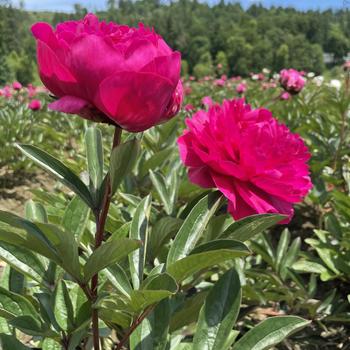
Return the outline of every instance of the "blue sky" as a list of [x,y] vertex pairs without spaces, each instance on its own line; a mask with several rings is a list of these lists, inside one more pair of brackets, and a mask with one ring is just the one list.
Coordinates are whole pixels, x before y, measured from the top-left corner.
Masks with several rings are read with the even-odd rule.
[[[350,0],[259,0],[242,0],[241,3],[246,7],[254,3],[261,3],[266,6],[276,5],[283,6],[292,6],[302,10],[313,9],[326,9],[330,8],[337,9],[344,7],[350,8]],[[78,2],[92,11],[95,10],[99,10],[104,8],[106,1],[104,0],[33,0],[24,0],[25,6],[28,10],[44,10],[63,11],[70,12],[73,8],[73,4]],[[214,2],[218,0],[207,0],[210,2]],[[15,3],[20,0],[16,0],[12,2]]]

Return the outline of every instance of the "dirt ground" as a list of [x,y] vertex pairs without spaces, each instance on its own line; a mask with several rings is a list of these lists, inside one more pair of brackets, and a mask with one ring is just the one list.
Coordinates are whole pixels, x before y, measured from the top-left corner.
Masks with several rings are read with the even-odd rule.
[[42,188],[48,190],[52,189],[55,181],[45,173],[41,172],[29,174],[30,173],[16,173],[6,168],[0,168],[0,210],[9,211],[22,216],[24,212],[24,205],[27,200],[32,198],[32,194],[30,190],[38,188]]

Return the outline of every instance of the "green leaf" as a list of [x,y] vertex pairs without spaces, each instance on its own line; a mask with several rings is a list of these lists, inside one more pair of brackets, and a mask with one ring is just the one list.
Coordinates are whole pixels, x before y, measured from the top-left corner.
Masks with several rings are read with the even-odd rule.
[[131,140],[121,144],[114,148],[111,155],[110,164],[111,192],[113,194],[115,193],[120,184],[125,178],[132,170],[136,163],[140,149],[140,141],[135,138]]
[[197,328],[193,341],[193,350],[224,350],[229,348],[226,345],[227,340],[234,326],[240,309],[241,297],[241,290],[239,277],[237,273],[234,269],[231,269],[222,276],[209,293],[200,312]]
[[245,253],[249,254],[249,248],[243,243],[242,242],[230,239],[218,239],[220,240],[215,240],[204,243],[194,248],[190,253],[190,255],[195,254],[201,253],[209,251],[224,249],[232,249],[237,251],[241,251]]
[[82,235],[85,229],[89,219],[90,211],[89,207],[77,196],[74,196],[68,205],[64,213],[62,220],[62,225],[67,231],[72,233],[79,239]]
[[45,209],[43,205],[39,203],[37,203],[32,200],[28,200],[25,204],[25,216],[28,220],[32,221],[36,221],[46,223],[48,222],[47,214]]
[[43,341],[42,348],[42,350],[62,350],[62,345],[58,342],[53,339],[47,338]]
[[170,305],[168,299],[164,299],[158,304],[150,315],[136,328],[135,332],[131,335],[130,339],[131,349],[140,349],[165,350],[167,345],[168,335],[170,316]]
[[45,278],[46,271],[45,267],[40,259],[33,253],[30,250],[0,241],[0,258],[7,263],[12,267],[22,274],[25,275],[41,284]]
[[168,186],[164,177],[161,173],[155,172],[154,173],[151,169],[150,172],[150,178],[164,206],[165,212],[170,216],[173,210],[173,203],[168,190]]
[[11,335],[4,334],[0,334],[1,349],[4,350],[28,350],[32,349],[26,346],[18,340],[17,340],[15,336]]
[[170,332],[172,333],[177,330],[196,321],[197,321],[200,310],[204,303],[206,297],[208,293],[206,292],[200,292],[190,297],[186,298],[184,302],[178,307],[172,315],[170,323]]
[[111,323],[116,324],[124,328],[128,328],[131,325],[132,321],[132,317],[129,315],[120,311],[104,308],[99,308],[99,312],[98,314],[101,319],[106,323]]
[[175,235],[175,234],[180,228],[183,222],[181,219],[175,218],[168,216],[166,216],[161,218],[153,225],[152,230],[150,234],[149,247],[148,252],[152,260],[157,256],[159,252],[161,247],[169,241],[171,237]]
[[173,265],[176,261],[186,257],[195,246],[205,229],[210,219],[219,207],[221,201],[222,195],[217,192],[211,193],[200,200],[192,210],[185,220],[176,236],[168,254],[167,261],[167,266]]
[[284,229],[282,233],[277,247],[276,254],[275,266],[277,271],[280,271],[281,267],[281,263],[286,255],[290,241],[290,233],[288,229]]
[[167,273],[160,273],[162,274],[157,274],[150,277],[150,278],[146,279],[144,284],[143,289],[152,290],[166,290],[172,293],[173,293],[177,292],[178,286],[175,280],[172,276]]
[[227,238],[236,239],[240,241],[246,241],[276,224],[286,218],[286,216],[278,214],[260,214],[246,217],[240,220],[235,222],[231,225],[222,233],[221,237]]
[[107,268],[102,271],[102,274],[104,274],[108,280],[113,286],[114,287],[125,296],[129,297],[132,290],[132,287],[129,281],[129,279],[126,273],[123,268],[119,265],[118,264],[114,264],[114,265]]
[[280,316],[276,317],[272,317],[265,320],[246,333],[238,342],[233,345],[233,350],[260,350],[269,349],[278,344],[291,335],[296,332],[307,326],[310,322],[299,317],[293,316]]
[[148,350],[153,349],[153,344],[151,334],[152,331],[150,321],[147,317],[141,323],[130,336],[130,350]]
[[223,249],[208,251],[201,253],[189,255],[189,256],[175,262],[167,267],[167,272],[174,277],[177,282],[179,282],[196,273],[202,270],[222,263],[229,260],[232,260],[238,257],[245,256],[249,255],[250,251],[247,249],[246,251],[242,250],[235,250],[235,244],[232,249]]
[[18,270],[11,267],[9,277],[9,290],[13,292],[18,294],[22,294],[24,292],[25,284],[25,275],[18,271]]
[[134,312],[139,312],[143,310],[147,307],[156,303],[172,295],[173,293],[169,291],[165,290],[133,290],[130,295],[131,301],[130,300],[130,305]]
[[55,291],[55,297],[54,312],[55,318],[58,324],[62,330],[70,332],[74,329],[74,313],[72,301],[70,297],[68,289],[66,284],[64,280],[60,280],[62,281],[58,282]]
[[88,282],[92,277],[94,275],[105,268],[114,264],[124,258],[128,256],[129,253],[135,250],[141,246],[141,242],[139,241],[125,238],[123,239],[118,239],[107,242],[103,244],[97,249],[93,253],[88,259],[84,267],[84,281]]
[[300,251],[301,241],[300,237],[297,237],[292,243],[287,253],[283,259],[280,265],[280,273],[282,278],[285,279],[287,275],[289,270],[292,266],[298,257]]
[[143,278],[143,271],[145,263],[146,255],[147,251],[146,250],[148,242],[148,223],[151,209],[151,205],[152,201],[150,194],[142,200],[137,207],[133,217],[130,229],[130,238],[138,240],[142,242],[142,246],[138,250],[134,252],[129,255],[129,262],[132,281],[134,288],[138,289]]
[[90,208],[94,208],[94,204],[89,190],[76,174],[75,174],[67,167],[61,162],[44,151],[34,146],[21,144],[17,146],[23,153],[35,162],[44,169],[54,176],[61,182],[82,198],[85,202]]
[[34,306],[30,302],[29,300],[22,296],[18,294],[8,291],[0,286],[0,308],[1,310],[0,315],[5,318],[9,320],[19,316],[30,315],[34,315],[39,318],[39,316]]
[[4,211],[0,211],[0,221],[5,223],[13,228],[17,228],[25,231],[25,233],[21,231],[22,232],[13,231],[15,232],[8,232],[1,230],[0,240],[18,246],[18,245],[32,250],[54,261],[58,259],[56,250],[51,244],[42,231],[33,223],[14,214]]
[[26,334],[34,336],[42,336],[46,333],[39,321],[33,317],[29,315],[25,315],[23,316],[19,316],[10,320],[9,323],[14,327]]
[[77,280],[81,280],[81,275],[77,243],[74,237],[71,233],[61,230],[57,227],[51,224],[46,224],[38,223],[36,224],[49,240],[51,244],[55,248],[60,259],[59,265],[60,265],[73,277]]
[[104,162],[103,159],[103,155],[102,134],[99,128],[94,127],[90,127],[86,129],[85,138],[86,150],[88,170],[94,192],[101,186],[103,179],[103,166]]

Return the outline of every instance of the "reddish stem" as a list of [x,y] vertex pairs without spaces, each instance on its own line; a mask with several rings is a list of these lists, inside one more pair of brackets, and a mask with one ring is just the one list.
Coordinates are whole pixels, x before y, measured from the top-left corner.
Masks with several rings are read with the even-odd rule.
[[[103,241],[105,225],[107,218],[108,213],[112,195],[111,197],[110,177],[107,173],[107,179],[106,183],[104,196],[101,208],[95,212],[96,226],[95,243],[94,250],[100,247]],[[93,338],[94,350],[100,350],[100,342],[98,322],[98,311],[95,307],[92,310],[92,328]],[[98,274],[95,274],[91,280],[91,298],[93,303],[97,300],[98,294]],[[121,138],[122,129],[118,127],[115,128],[112,150],[119,145]]]

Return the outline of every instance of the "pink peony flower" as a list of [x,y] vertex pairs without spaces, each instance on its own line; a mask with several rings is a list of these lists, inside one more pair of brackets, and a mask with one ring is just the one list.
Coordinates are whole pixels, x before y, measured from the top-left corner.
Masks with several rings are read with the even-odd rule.
[[293,94],[297,94],[298,93],[304,88],[305,84],[305,80],[301,74],[301,73],[296,70],[292,69],[283,69],[280,73],[280,83],[283,88],[288,92]]
[[37,41],[37,52],[40,77],[46,87],[59,99],[50,105],[51,109],[67,113],[78,114],[85,118],[118,125],[127,130],[133,132],[143,131],[174,116],[174,111],[178,111],[180,107],[182,88],[180,77],[181,56],[179,52],[174,52],[157,33],[141,24],[136,28],[130,27],[113,23],[100,22],[94,14],[88,14],[84,19],[77,21],[68,21],[59,24],[54,31],[48,23],[37,23],[32,26],[32,32]]
[[214,85],[221,87],[225,86],[225,80],[221,79],[217,79],[214,81]]
[[208,111],[199,111],[190,119],[186,119],[187,128],[179,138],[178,143],[182,161],[189,168],[188,172],[190,180],[194,183],[205,188],[218,188],[228,200],[228,210],[236,220],[253,214],[272,213],[280,213],[288,216],[284,223],[289,221],[293,215],[293,204],[301,201],[312,187],[307,162],[310,158],[310,154],[302,139],[296,134],[291,133],[285,125],[281,124],[273,117],[271,112],[262,108],[253,110],[242,98],[232,100],[225,100],[221,106],[217,104],[212,106]]
[[12,86],[14,90],[21,90],[22,88],[22,84],[20,82],[16,81],[12,83]]
[[10,99],[12,96],[12,94],[10,86],[6,85],[3,90],[4,92],[4,94],[5,98]]
[[203,97],[201,101],[203,105],[209,108],[212,107],[213,103],[213,101],[211,97],[210,96],[207,96]]
[[291,99],[292,95],[291,97],[290,93],[286,92],[284,92],[280,95],[280,99],[283,100],[287,100]]
[[236,92],[239,94],[242,94],[246,92],[247,88],[247,84],[246,84],[242,82],[243,83],[238,84],[236,88]]
[[28,84],[27,89],[29,99],[30,98],[34,97],[37,93],[37,88],[31,84]]
[[33,99],[33,100],[29,102],[28,107],[30,109],[34,111],[40,110],[41,108],[41,101],[37,99]]

